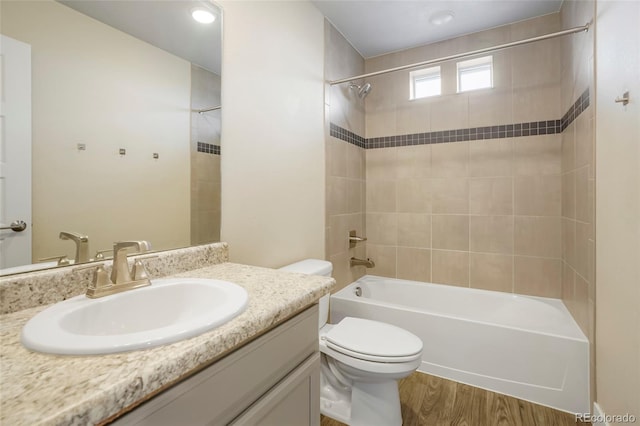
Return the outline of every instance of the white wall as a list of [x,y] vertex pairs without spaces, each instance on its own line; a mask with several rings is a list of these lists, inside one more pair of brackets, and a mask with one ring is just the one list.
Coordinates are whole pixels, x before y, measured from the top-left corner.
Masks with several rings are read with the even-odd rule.
[[[596,234],[596,360],[597,402],[607,415],[622,415],[629,413],[640,419],[640,83],[640,34],[637,28],[640,12],[640,2],[597,0],[596,42]],[[626,107],[613,101],[620,96],[629,89],[631,101]]]
[[[2,2],[2,33],[32,45],[33,167],[33,259],[66,253],[72,258],[76,250],[72,242],[58,240],[59,231],[74,231],[89,235],[91,250],[108,249],[115,240],[132,239],[150,240],[154,249],[172,248],[189,245],[189,196],[190,66],[188,62],[112,28],[54,1]],[[77,151],[77,143],[86,143],[86,151]],[[128,150],[125,157],[118,154],[119,147]],[[155,151],[161,156],[157,161],[151,157]]]
[[322,14],[308,1],[283,2],[271,1],[222,1],[221,5],[224,13],[222,89],[222,162],[221,166],[222,202],[221,239],[230,244],[231,261],[271,267],[276,267],[307,257],[324,258],[325,186],[323,103],[324,22]]

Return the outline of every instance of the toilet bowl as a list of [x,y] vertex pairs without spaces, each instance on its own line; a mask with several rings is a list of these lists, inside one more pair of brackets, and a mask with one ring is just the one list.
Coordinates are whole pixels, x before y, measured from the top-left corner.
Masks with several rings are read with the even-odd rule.
[[[329,294],[320,299],[319,314],[319,347],[322,355],[321,364],[321,399],[320,406],[322,414],[352,426],[401,426],[402,421],[397,381],[409,375],[417,369],[421,362],[423,343],[418,337],[403,329],[389,324],[360,318],[346,317],[336,324],[328,324],[329,302]],[[314,275],[330,276],[332,271],[332,263],[322,260],[308,259],[280,268],[283,270]]]

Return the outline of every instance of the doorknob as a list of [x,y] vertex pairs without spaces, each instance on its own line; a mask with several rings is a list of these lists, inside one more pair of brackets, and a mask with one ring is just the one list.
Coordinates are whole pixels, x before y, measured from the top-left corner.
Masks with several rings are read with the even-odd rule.
[[20,220],[17,220],[13,222],[8,226],[4,226],[0,227],[0,230],[6,230],[10,229],[16,232],[20,232],[24,231],[27,227],[27,225],[24,221]]

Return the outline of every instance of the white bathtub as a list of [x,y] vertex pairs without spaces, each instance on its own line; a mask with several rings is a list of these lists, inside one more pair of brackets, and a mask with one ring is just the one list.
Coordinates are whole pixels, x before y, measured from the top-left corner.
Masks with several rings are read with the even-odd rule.
[[[339,322],[345,315],[382,321],[405,328],[420,337],[424,342],[423,361],[419,371],[505,394],[572,413],[590,413],[589,382],[589,343],[561,301],[556,299],[544,298],[371,276],[365,276],[333,295],[330,300],[331,322]],[[356,295],[356,287],[361,288],[361,297]]]

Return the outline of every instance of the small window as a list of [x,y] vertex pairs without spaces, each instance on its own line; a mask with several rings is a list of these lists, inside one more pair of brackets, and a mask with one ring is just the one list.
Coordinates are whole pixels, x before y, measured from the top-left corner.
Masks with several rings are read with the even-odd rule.
[[431,67],[433,68],[422,69],[410,72],[410,100],[440,95],[441,93],[441,80],[440,67]]
[[492,56],[487,56],[457,63],[458,87],[458,92],[463,92],[486,88],[493,88]]

